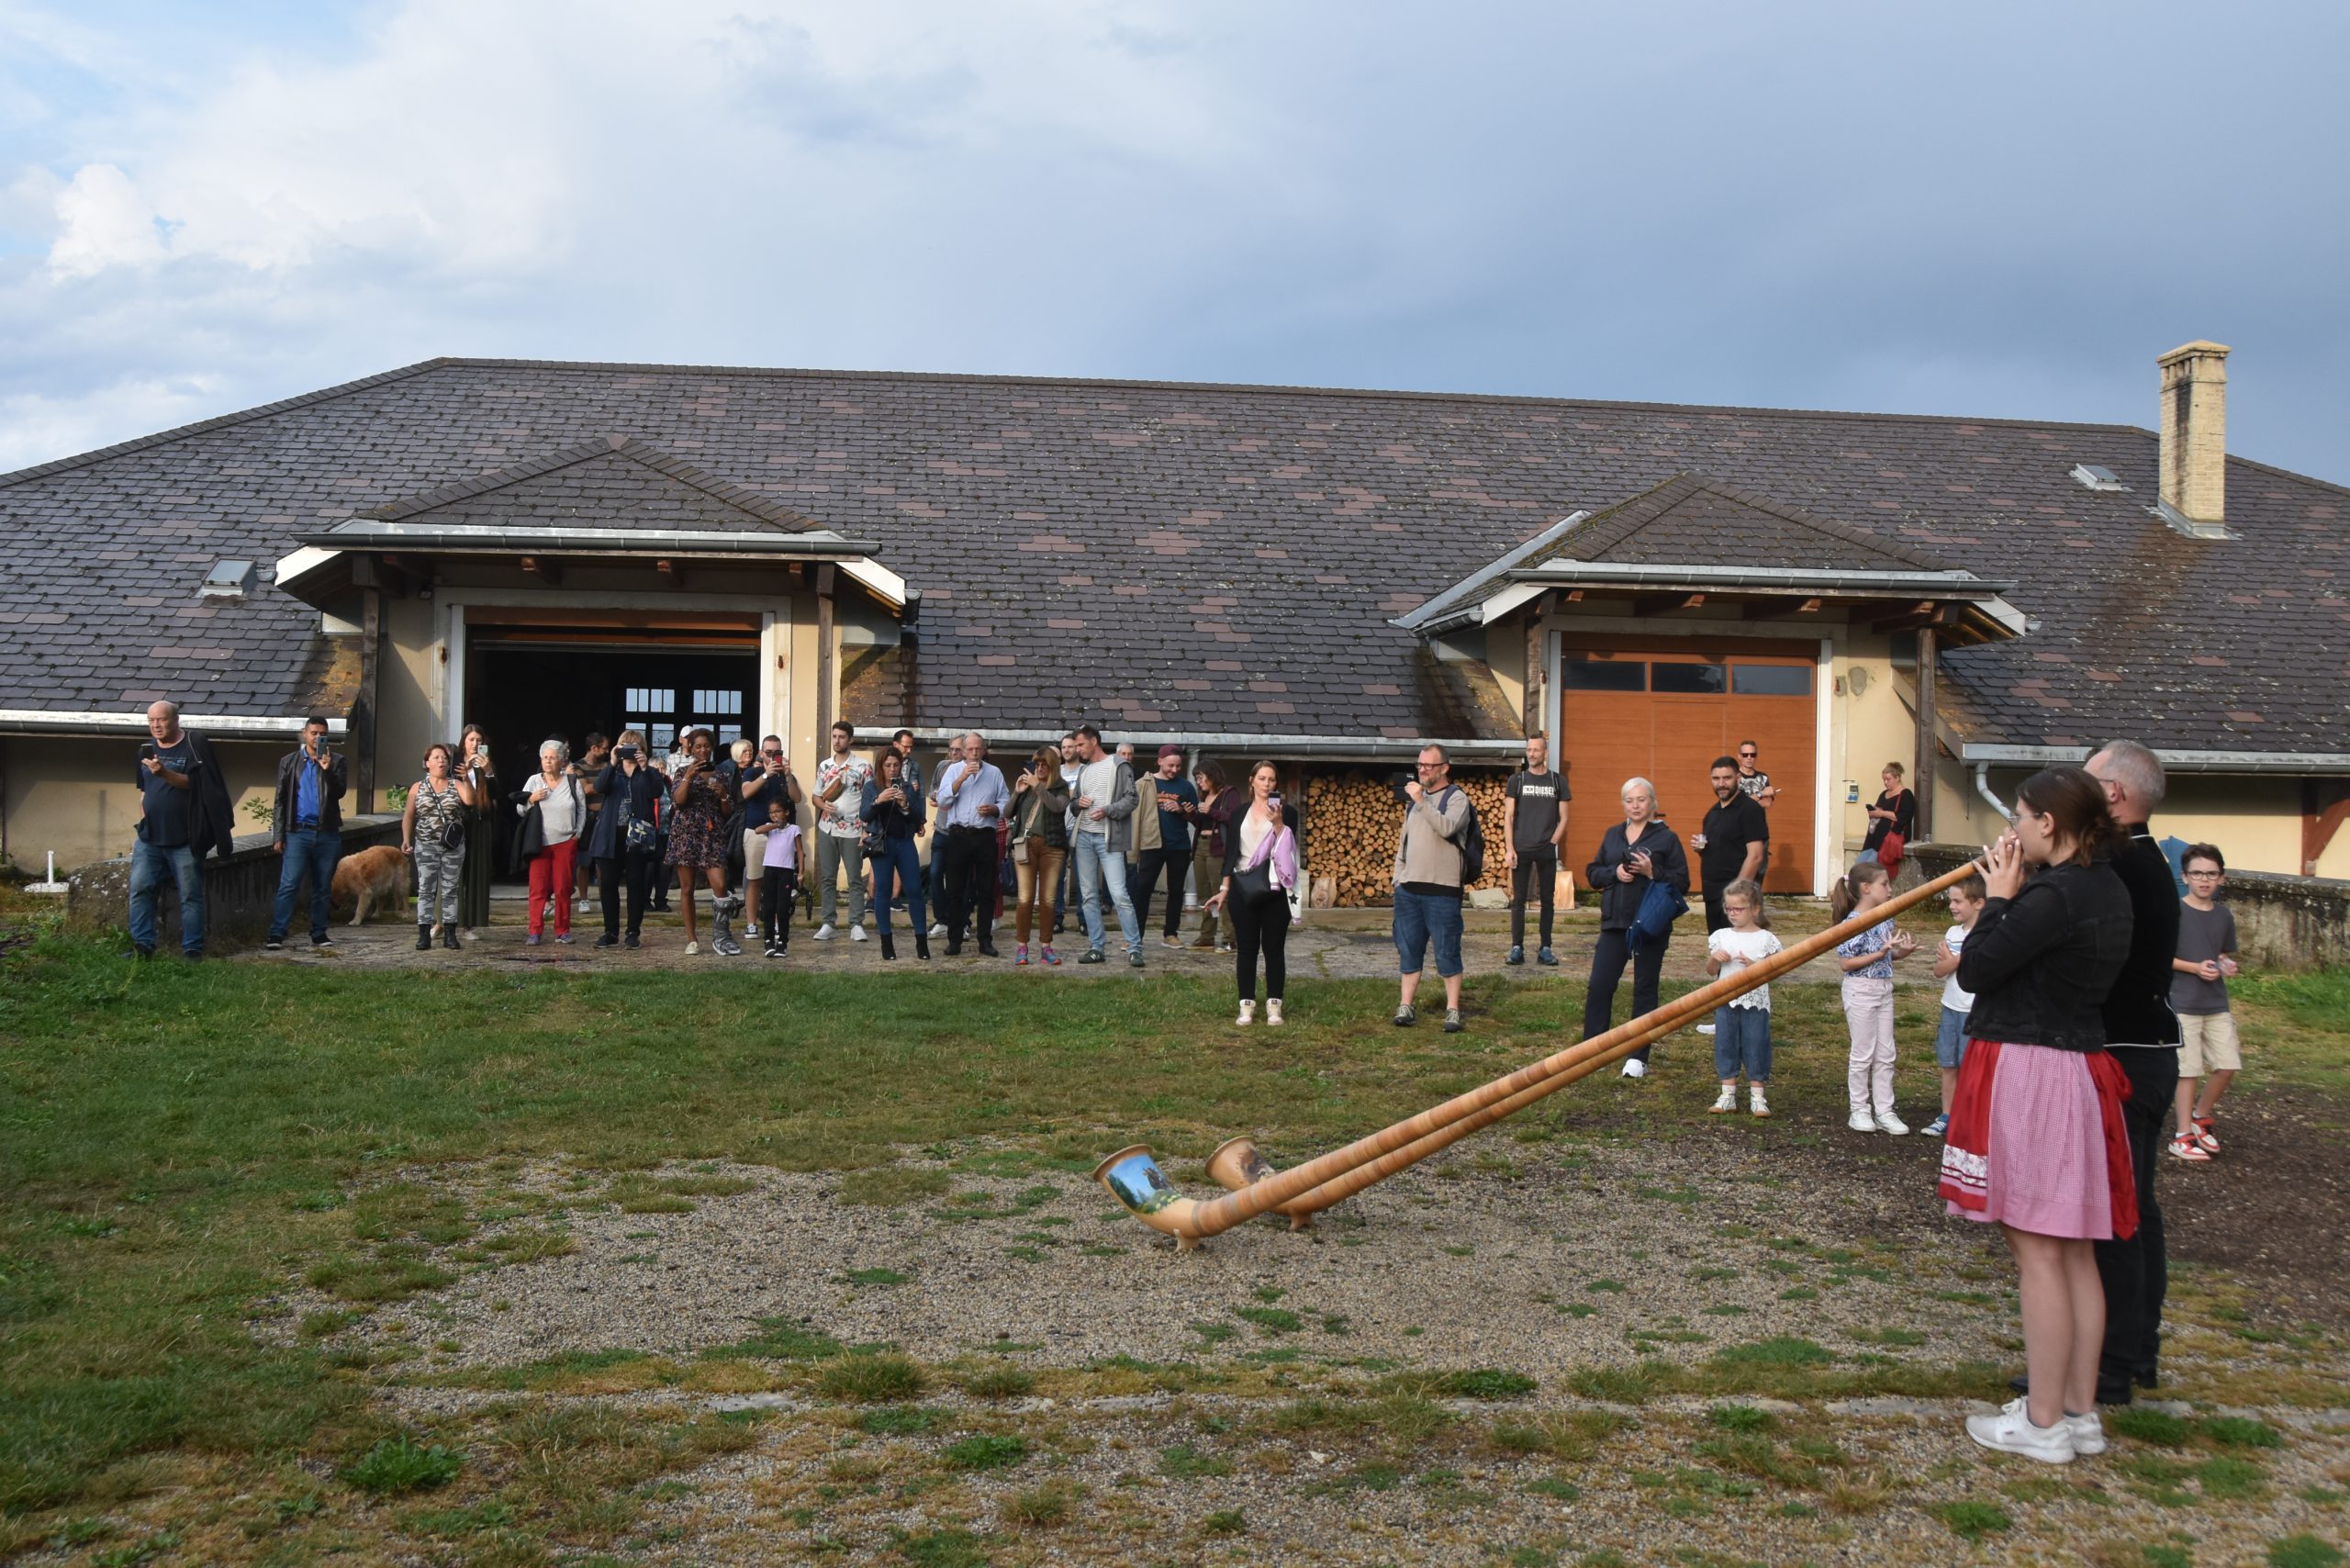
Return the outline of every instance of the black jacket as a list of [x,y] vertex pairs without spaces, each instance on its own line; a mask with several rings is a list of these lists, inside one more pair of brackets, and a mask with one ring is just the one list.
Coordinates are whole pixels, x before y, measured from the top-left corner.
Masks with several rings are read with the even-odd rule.
[[[1224,830],[1225,852],[1222,858],[1221,876],[1227,879],[1233,878],[1239,868],[1242,859],[1240,821],[1252,807],[1253,801],[1243,794],[1242,803],[1225,823]],[[1300,819],[1295,806],[1283,800],[1281,812],[1283,823],[1294,837],[1298,830]]]
[[1627,823],[1619,821],[1609,827],[1595,859],[1585,870],[1587,883],[1601,893],[1601,930],[1628,931],[1634,922],[1651,879],[1636,874],[1628,882],[1617,879],[1617,870],[1636,848],[1649,855],[1659,874],[1654,879],[1666,883],[1685,897],[1690,888],[1689,866],[1678,836],[1659,819],[1651,819],[1636,843],[1628,841]]
[[[298,748],[282,757],[277,768],[273,816],[273,837],[281,843],[297,826],[298,769],[308,765],[305,753]],[[321,831],[339,832],[342,824],[341,800],[347,790],[347,762],[343,752],[330,750],[330,764],[321,786],[318,826]]]
[[[658,768],[642,761],[634,775],[624,774],[619,762],[609,763],[596,778],[593,788],[602,808],[596,812],[586,851],[590,859],[616,859],[625,852],[624,818],[631,813],[640,820],[657,822],[661,804],[672,788],[669,780]],[[629,801],[629,813],[619,809],[619,802],[624,791]]]
[[1986,902],[1961,951],[1957,981],[1976,999],[1966,1026],[1970,1036],[2086,1052],[2101,1048],[2107,1038],[2101,1008],[2131,951],[2132,918],[2129,890],[2109,863],[2101,862],[2087,868],[2065,865],[2042,868],[2027,881],[2013,900],[1994,898]]
[[2132,827],[2129,846],[2111,863],[2128,892],[2133,921],[2128,956],[2100,1010],[2109,1044],[2173,1047],[2181,1039],[2177,1019],[2169,1002],[2173,958],[2177,956],[2180,923],[2179,903],[2167,858],[2143,823]]

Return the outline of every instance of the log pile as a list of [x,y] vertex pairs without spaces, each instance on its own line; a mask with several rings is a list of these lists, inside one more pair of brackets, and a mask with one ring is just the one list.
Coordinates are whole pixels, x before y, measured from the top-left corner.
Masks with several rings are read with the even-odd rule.
[[[1305,857],[1315,882],[1331,878],[1337,907],[1389,905],[1393,895],[1393,857],[1404,810],[1394,797],[1389,778],[1409,769],[1392,767],[1315,772],[1306,777],[1303,793]],[[1486,842],[1485,875],[1475,886],[1507,890],[1508,879],[1502,833],[1505,770],[1456,770],[1452,780],[1468,793],[1478,812]]]

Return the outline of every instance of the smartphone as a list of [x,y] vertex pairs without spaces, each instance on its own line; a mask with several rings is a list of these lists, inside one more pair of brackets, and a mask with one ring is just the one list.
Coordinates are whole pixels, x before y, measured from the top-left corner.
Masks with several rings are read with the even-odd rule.
[[160,755],[158,746],[151,742],[141,745],[140,755],[142,760],[155,757]]
[[640,756],[640,748],[633,745],[622,745],[615,747],[614,754],[616,757],[624,760],[633,760]]

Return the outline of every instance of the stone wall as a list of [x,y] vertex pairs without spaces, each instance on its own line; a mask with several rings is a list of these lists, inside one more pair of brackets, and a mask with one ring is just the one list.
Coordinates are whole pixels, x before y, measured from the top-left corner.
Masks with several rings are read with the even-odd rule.
[[[217,952],[260,942],[266,935],[283,861],[267,832],[236,837],[229,857],[209,856],[202,862],[207,902],[206,950]],[[128,857],[85,864],[69,875],[67,897],[68,925],[85,933],[121,928],[128,924],[130,860]],[[376,845],[399,843],[401,817],[397,814],[347,816],[342,835],[344,854]],[[177,894],[168,876],[158,902],[159,953],[176,953],[180,945]],[[297,925],[307,932],[307,904],[297,914]]]
[[[2244,960],[2250,967],[2297,969],[2350,965],[2350,881],[2230,869],[2222,900],[2234,912]],[[1979,851],[1976,846],[1913,845],[1908,852],[1927,877],[1941,875]]]

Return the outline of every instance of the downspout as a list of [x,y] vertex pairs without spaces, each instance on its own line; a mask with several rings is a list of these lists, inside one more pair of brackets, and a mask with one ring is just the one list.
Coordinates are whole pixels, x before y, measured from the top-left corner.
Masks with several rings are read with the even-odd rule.
[[1978,761],[1974,769],[1974,783],[1978,795],[1992,807],[2001,819],[2012,823],[2014,819],[2012,812],[1990,790],[1987,778],[1990,763]]

